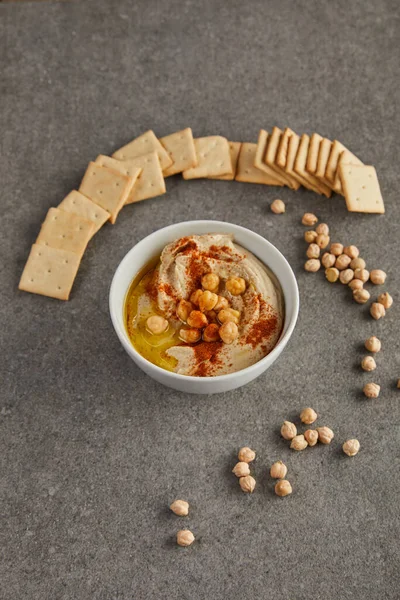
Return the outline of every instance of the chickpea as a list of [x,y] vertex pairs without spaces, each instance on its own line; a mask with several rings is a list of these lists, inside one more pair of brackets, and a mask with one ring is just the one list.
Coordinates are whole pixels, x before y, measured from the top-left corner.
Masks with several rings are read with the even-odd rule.
[[207,290],[212,292],[216,292],[218,289],[220,283],[220,279],[218,275],[213,273],[208,273],[203,276],[201,280],[201,283],[204,290]]
[[368,351],[375,353],[379,352],[381,349],[381,343],[379,339],[375,336],[372,336],[365,341],[365,346]]
[[308,272],[317,272],[320,268],[321,264],[319,260],[317,259],[308,259],[304,265],[304,269]]
[[[354,278],[349,282],[348,286],[352,291],[357,290],[363,289],[363,282],[359,279],[354,279]],[[354,276],[354,271],[353,273],[353,278]]]
[[338,269],[334,267],[331,267],[325,270],[325,275],[327,280],[332,283],[337,281],[339,278],[339,273]]
[[385,281],[387,276],[385,272],[381,270],[377,269],[371,271],[370,275],[370,279],[373,284],[377,285],[381,285],[386,282]]
[[193,304],[189,301],[182,299],[178,304],[177,308],[176,313],[178,317],[181,321],[186,322],[189,316],[193,309]]
[[325,234],[318,234],[316,239],[315,242],[318,246],[322,249],[326,248],[329,244],[330,240],[329,236]]
[[189,546],[194,542],[195,538],[193,534],[190,530],[179,530],[177,534],[177,544],[181,546],[185,547]]
[[189,503],[186,501],[177,499],[170,506],[171,511],[178,516],[187,516],[189,512]]
[[366,265],[366,264],[365,260],[359,257],[352,259],[350,263],[350,268],[354,269],[352,270],[361,269],[365,269]]
[[361,269],[357,268],[354,272],[354,278],[359,279],[364,283],[366,283],[368,280],[370,276],[370,275],[369,271],[365,269]]
[[281,461],[277,461],[271,466],[270,471],[270,476],[275,479],[284,479],[287,473],[287,468],[285,464]]
[[229,344],[233,343],[238,336],[238,328],[236,324],[232,321],[227,321],[223,323],[219,329],[219,334],[221,338],[224,343]]
[[368,398],[377,398],[379,395],[380,391],[380,387],[378,384],[372,383],[367,383],[363,388],[364,395]]
[[312,213],[305,213],[302,218],[302,223],[303,225],[312,227],[313,226],[318,222],[318,218]]
[[239,324],[240,312],[231,308],[221,310],[218,314],[218,319],[221,324],[222,324],[228,321],[232,321],[236,324]]
[[281,479],[276,483],[275,488],[275,494],[279,496],[280,497],[284,497],[291,494],[293,490],[291,485],[290,482],[284,479]]
[[324,444],[330,444],[334,436],[334,432],[329,428],[325,426],[317,428],[318,436],[319,441]]
[[350,264],[351,260],[350,257],[345,254],[342,254],[336,258],[335,267],[340,271],[348,268]]
[[202,294],[203,294],[203,290],[197,289],[192,293],[190,297],[190,301],[196,306],[200,305],[199,304],[199,300]]
[[211,324],[210,324],[204,329],[203,334],[203,340],[206,342],[214,342],[219,341],[220,338],[219,333],[219,326],[215,323]]
[[320,234],[329,235],[329,226],[325,223],[321,223],[317,225],[316,230],[317,234]]
[[304,232],[304,238],[307,243],[314,243],[318,235],[315,231],[311,230]]
[[243,477],[250,475],[250,469],[248,463],[244,462],[238,462],[232,470],[232,471],[238,478]]
[[370,313],[372,317],[376,320],[378,320],[383,317],[384,317],[386,313],[385,309],[383,305],[377,302],[373,302],[371,305],[370,309]]
[[333,254],[338,257],[339,256],[342,254],[343,254],[343,244],[339,243],[332,243],[330,247],[330,253]]
[[346,246],[343,251],[345,253],[344,254],[348,255],[351,259],[354,259],[358,257],[359,255],[359,250],[356,246],[352,245],[348,246]]
[[290,448],[295,450],[297,451],[301,451],[305,449],[308,445],[308,443],[305,438],[303,434],[299,434],[294,437],[291,441]]
[[198,329],[182,329],[184,328],[180,329],[179,334],[180,339],[186,343],[191,344],[197,343],[201,338],[201,331]]
[[280,431],[283,438],[287,440],[292,440],[297,434],[297,429],[294,423],[285,420],[281,427]]
[[325,252],[323,255],[321,260],[322,264],[326,269],[334,266],[336,259],[335,255],[332,254],[328,252]]
[[205,290],[199,299],[199,305],[200,311],[204,312],[205,311],[213,310],[218,302],[218,295],[208,290]]
[[205,313],[210,324],[211,323],[216,323],[217,321],[217,314],[215,310],[209,310],[211,311],[206,311]]
[[256,481],[251,475],[247,475],[247,476],[239,478],[239,484],[243,492],[248,493],[252,493],[254,490],[256,485]]
[[150,333],[155,335],[159,335],[165,332],[168,328],[168,321],[163,317],[156,315],[154,315],[149,317],[146,321],[146,328]]
[[367,356],[363,358],[361,362],[361,366],[364,371],[370,372],[376,369],[376,363],[373,357],[369,356]]
[[354,290],[353,291],[353,298],[357,303],[362,304],[366,303],[369,299],[370,298],[370,294],[367,290],[363,289],[356,289]]
[[249,463],[255,460],[256,456],[256,453],[251,448],[247,447],[243,447],[239,450],[238,455],[239,462],[240,461]]
[[320,249],[318,245],[314,243],[311,243],[308,248],[306,252],[308,258],[312,259],[314,258],[315,259],[319,258],[320,254]]
[[387,292],[380,294],[378,297],[378,302],[383,305],[385,309],[389,309],[392,305],[393,303],[393,299],[391,295],[388,293]]
[[229,307],[229,303],[227,299],[224,297],[219,295],[218,297],[218,301],[215,307],[214,308],[215,311],[218,312]]
[[206,316],[202,312],[197,310],[193,310],[190,314],[187,320],[188,325],[193,328],[200,329],[207,326],[208,325],[208,321]]
[[277,199],[273,201],[270,206],[271,211],[276,214],[281,214],[285,212],[285,204],[282,200],[278,199]]
[[240,277],[233,277],[229,279],[226,282],[225,286],[228,292],[230,292],[233,296],[237,296],[242,294],[245,292],[246,288],[246,283],[244,279]]
[[304,436],[310,447],[312,447],[316,445],[318,441],[318,431],[309,429],[304,432]]
[[309,407],[304,409],[303,409],[300,414],[300,419],[303,423],[308,425],[313,423],[315,422],[317,418],[317,414],[314,409],[313,409]]
[[354,276],[354,271],[351,269],[346,269],[342,271],[341,270],[339,278],[341,283],[345,284],[345,285],[350,283],[353,280]]
[[347,455],[351,457],[356,455],[359,451],[360,447],[360,442],[356,439],[351,439],[347,441],[342,445],[343,452]]

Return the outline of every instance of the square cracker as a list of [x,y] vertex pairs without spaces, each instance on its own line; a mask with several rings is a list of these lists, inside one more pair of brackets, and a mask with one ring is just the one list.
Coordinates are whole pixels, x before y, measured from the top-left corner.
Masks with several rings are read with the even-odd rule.
[[[277,153],[276,162],[280,168],[281,168],[301,185],[318,193],[318,189],[314,188],[301,176],[294,171],[293,167],[300,139],[298,135],[294,131],[287,127],[282,134]],[[295,137],[296,141],[291,145],[291,151],[289,151],[290,147],[290,142],[292,137]],[[289,165],[288,169],[285,167]]]
[[70,251],[82,256],[90,239],[94,232],[95,227],[93,223],[77,215],[63,211],[57,208],[50,208],[43,223],[35,244],[47,246],[57,249]]
[[229,142],[230,154],[233,172],[232,175],[227,174],[219,176],[213,176],[209,179],[224,180],[234,180],[236,175],[238,160],[241,147],[241,142]]
[[266,164],[265,165],[264,158],[268,141],[268,131],[261,129],[259,133],[256,149],[254,161],[254,166],[263,172],[264,176],[268,176],[269,182],[266,181],[262,182],[269,185],[280,186],[288,185],[288,181],[284,175],[278,173]]
[[331,151],[328,160],[325,173],[325,177],[333,184],[335,180],[336,175],[338,166],[338,162],[340,154],[347,149],[346,147],[337,140],[334,140],[332,144]]
[[159,158],[162,170],[169,168],[173,164],[173,160],[170,157],[165,149],[157,138],[152,130],[149,130],[133,140],[129,143],[113,153],[112,157],[119,160],[126,160],[144,155],[156,151]]
[[275,181],[271,176],[257,168],[254,163],[254,161],[257,149],[257,144],[251,143],[242,143],[239,155],[236,175],[235,180],[241,182],[269,185],[283,185],[280,183]]
[[317,160],[317,168],[315,172],[315,177],[328,187],[332,189],[332,184],[325,176],[326,169],[329,156],[331,151],[332,143],[329,139],[323,138],[320,143],[318,155]]
[[92,232],[92,236],[99,230],[110,217],[110,213],[76,190],[74,190],[69,193],[59,205],[58,208],[63,211],[77,215],[93,223],[94,225],[94,231]]
[[385,211],[384,204],[375,168],[371,166],[347,164],[340,164],[339,168],[339,172],[344,192],[347,208],[350,212],[375,213],[383,214]]
[[183,171],[183,179],[207,178],[213,176],[228,175],[233,175],[233,170],[230,155],[230,151],[228,141],[223,136],[210,136],[206,137],[193,139],[196,151],[197,161],[197,166],[187,170]]
[[160,162],[156,151],[143,156],[123,161],[119,161],[108,156],[100,155],[96,158],[96,163],[116,170],[124,174],[132,177],[136,177],[135,183],[126,201],[126,205],[143,200],[159,196],[166,192],[165,182],[161,168]]
[[323,137],[317,133],[313,133],[310,139],[309,149],[308,152],[306,164],[306,170],[310,173],[314,175],[317,169],[318,157],[320,145],[323,139]]
[[286,162],[285,171],[289,174],[298,179],[298,180],[305,188],[320,194],[320,191],[318,187],[314,186],[308,178],[303,177],[294,171],[294,166],[300,143],[300,136],[294,132],[289,138],[289,142]]
[[78,254],[68,251],[35,244],[33,245],[19,283],[19,289],[25,291],[63,300],[68,300],[73,283],[78,270],[81,258]]
[[183,130],[161,138],[160,137],[160,142],[173,162],[172,165],[163,170],[164,178],[175,174],[180,173],[197,165],[197,159],[193,136],[191,128],[187,128]]
[[264,158],[264,162],[280,175],[286,178],[287,184],[291,189],[296,190],[300,187],[300,183],[293,177],[289,175],[281,168],[277,165],[276,161],[277,157],[278,149],[283,133],[278,127],[274,127],[271,134],[268,136],[268,140],[265,154]]
[[306,162],[307,158],[310,139],[307,134],[303,134],[301,138],[294,164],[294,171],[305,179],[307,179],[313,187],[319,190],[319,193],[324,195],[329,198],[331,196],[332,190],[318,180],[315,176],[311,174],[306,171]]
[[341,164],[352,164],[362,166],[363,164],[355,155],[348,150],[345,150],[340,154],[338,162],[338,167],[336,173],[334,182],[332,188],[338,193],[344,195],[339,174],[339,168]]

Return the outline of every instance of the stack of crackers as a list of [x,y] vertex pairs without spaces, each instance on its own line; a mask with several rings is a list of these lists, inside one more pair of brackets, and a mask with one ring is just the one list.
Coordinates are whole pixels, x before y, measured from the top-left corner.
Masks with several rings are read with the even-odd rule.
[[288,128],[283,131],[275,127],[270,134],[264,130],[260,131],[257,144],[232,142],[221,136],[193,138],[192,130],[188,128],[158,139],[152,130],[146,132],[115,152],[112,156],[99,155],[94,162],[90,162],[78,190],[71,191],[56,208],[50,208],[42,225],[38,238],[33,245],[19,284],[19,289],[67,301],[84,252],[92,236],[108,221],[114,224],[123,206],[166,193],[165,178],[182,172],[183,179],[209,178],[289,187],[295,191],[301,186],[330,198],[333,191],[345,196],[349,211],[383,213],[384,208],[375,169],[365,165],[338,141],[333,142],[316,134],[300,136]]

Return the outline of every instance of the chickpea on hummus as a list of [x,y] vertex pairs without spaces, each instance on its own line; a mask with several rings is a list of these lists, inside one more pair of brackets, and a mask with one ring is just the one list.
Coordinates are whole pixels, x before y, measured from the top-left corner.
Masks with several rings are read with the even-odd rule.
[[134,280],[128,293],[126,304],[126,324],[129,336],[135,348],[146,358],[157,365],[180,374],[194,376],[217,376],[239,371],[257,362],[271,351],[277,343],[283,326],[284,310],[281,288],[274,274],[251,253],[233,242],[233,236],[215,233],[181,238],[167,245],[163,250],[158,264]]

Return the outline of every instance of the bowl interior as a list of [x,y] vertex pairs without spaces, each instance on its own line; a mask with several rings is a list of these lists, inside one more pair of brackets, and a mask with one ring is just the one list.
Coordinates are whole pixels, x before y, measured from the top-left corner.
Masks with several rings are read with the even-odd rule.
[[294,274],[288,262],[276,247],[259,235],[247,229],[237,225],[216,221],[188,221],[166,227],[151,234],[136,244],[126,255],[116,270],[110,289],[110,312],[114,327],[121,342],[129,354],[133,356],[139,364],[144,362],[148,366],[174,377],[197,380],[202,379],[216,379],[231,377],[236,374],[223,375],[211,378],[201,378],[175,374],[150,363],[138,353],[132,345],[127,334],[124,321],[124,307],[127,292],[132,281],[139,271],[149,263],[155,257],[161,253],[166,244],[186,235],[213,233],[230,233],[234,235],[234,241],[251,252],[262,262],[270,268],[279,280],[284,296],[285,312],[284,325],[279,342],[269,354],[259,362],[239,372],[248,371],[269,357],[270,363],[276,349],[289,338],[293,330],[297,319],[299,303],[298,288]]

